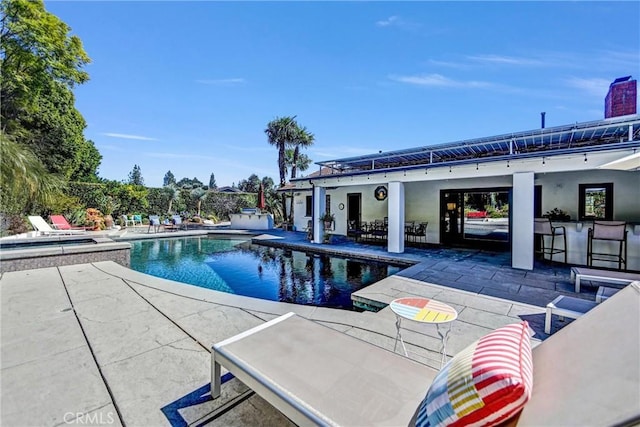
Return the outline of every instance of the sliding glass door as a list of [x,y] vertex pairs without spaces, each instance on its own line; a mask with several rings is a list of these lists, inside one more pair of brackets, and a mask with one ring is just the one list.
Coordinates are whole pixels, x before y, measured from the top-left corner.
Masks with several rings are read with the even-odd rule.
[[440,200],[441,224],[440,230],[441,234],[441,242],[445,245],[458,245],[463,246],[500,248],[509,249],[510,237],[510,216],[509,211],[511,196],[510,188],[491,188],[487,189],[442,190]]

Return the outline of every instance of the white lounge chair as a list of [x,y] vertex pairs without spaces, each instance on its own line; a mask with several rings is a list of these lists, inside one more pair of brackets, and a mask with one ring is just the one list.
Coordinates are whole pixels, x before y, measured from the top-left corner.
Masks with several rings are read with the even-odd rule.
[[[221,365],[298,425],[412,425],[417,408],[438,371],[376,346],[294,315],[287,314],[214,345],[212,355],[212,397],[220,396]],[[512,419],[509,425],[529,426],[552,425],[634,425],[640,422],[640,363],[640,282],[635,282],[533,348],[533,393],[518,418]]]
[[46,235],[65,235],[84,234],[87,232],[84,230],[58,230],[53,228],[40,216],[28,216],[28,219],[32,226],[39,234]]
[[640,274],[627,272],[579,267],[571,267],[571,276],[572,280],[575,280],[575,292],[579,294],[582,280],[586,280],[623,285],[626,285],[634,281],[640,281]]

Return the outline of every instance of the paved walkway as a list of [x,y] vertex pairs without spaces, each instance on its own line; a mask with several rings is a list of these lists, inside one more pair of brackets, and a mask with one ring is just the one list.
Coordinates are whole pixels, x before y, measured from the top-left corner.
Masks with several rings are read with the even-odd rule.
[[[223,397],[213,402],[209,395],[211,344],[290,311],[392,351],[395,341],[395,317],[388,307],[377,313],[363,313],[266,301],[203,289],[145,275],[111,262],[96,263],[5,273],[0,280],[2,320],[1,361],[2,375],[2,425],[34,425],[97,424],[137,426],[158,425],[288,425],[288,420],[235,379],[223,384]],[[509,269],[506,255],[480,251],[410,250],[394,259],[416,264],[400,273],[362,290],[358,296],[383,305],[395,297],[415,295],[432,297],[452,305],[460,313],[453,325],[448,351],[451,356],[494,328],[525,319],[529,321],[537,339],[544,339],[542,305],[569,289],[568,268],[537,267],[532,273]],[[410,329],[403,334],[412,358],[434,367],[439,367],[439,341],[434,327],[405,324]],[[332,252],[385,259],[390,256],[383,248],[344,242],[323,246]],[[281,244],[304,247],[310,245],[300,233],[271,233]],[[265,244],[273,237],[262,236]],[[555,328],[564,324],[554,321]]]

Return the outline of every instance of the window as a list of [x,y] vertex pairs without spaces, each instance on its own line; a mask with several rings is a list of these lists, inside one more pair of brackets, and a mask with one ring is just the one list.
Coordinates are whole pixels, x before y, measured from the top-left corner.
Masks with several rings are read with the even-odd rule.
[[613,220],[613,183],[603,183],[601,184],[579,184],[579,220],[592,220],[596,219]]
[[306,196],[306,211],[305,216],[308,217],[312,217],[313,205],[312,196]]
[[[306,196],[306,214],[304,214],[308,217],[312,217],[313,207],[313,201],[312,196]],[[331,196],[327,194],[325,199],[326,203],[326,207],[325,210],[327,213],[331,213],[330,203],[331,201]]]

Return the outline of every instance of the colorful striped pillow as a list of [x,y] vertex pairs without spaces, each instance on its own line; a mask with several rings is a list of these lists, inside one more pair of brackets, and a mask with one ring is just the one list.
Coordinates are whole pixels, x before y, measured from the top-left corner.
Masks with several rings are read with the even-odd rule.
[[458,354],[446,364],[434,380],[419,408],[416,426],[491,426],[501,423],[519,412],[530,397],[532,388],[532,362],[529,330],[527,321],[502,327],[483,337]]

